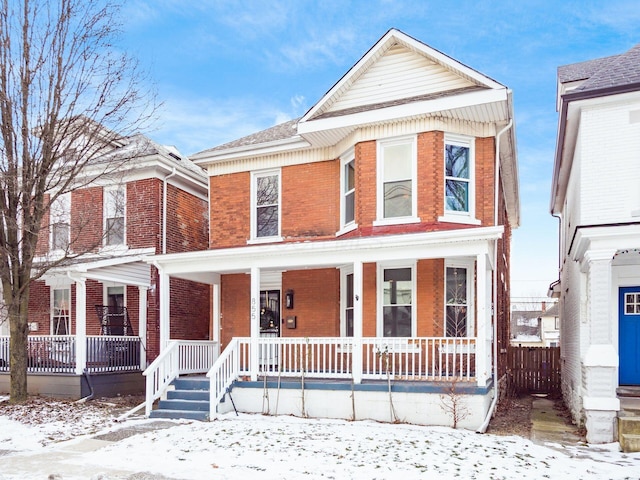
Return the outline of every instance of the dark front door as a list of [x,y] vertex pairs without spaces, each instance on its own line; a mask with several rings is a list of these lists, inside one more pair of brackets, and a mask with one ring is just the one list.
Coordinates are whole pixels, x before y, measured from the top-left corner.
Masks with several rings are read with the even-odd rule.
[[640,385],[640,286],[636,287],[624,287],[619,289],[619,385]]
[[264,290],[260,292],[260,330],[261,336],[280,336],[280,326],[281,322],[280,315],[280,290]]

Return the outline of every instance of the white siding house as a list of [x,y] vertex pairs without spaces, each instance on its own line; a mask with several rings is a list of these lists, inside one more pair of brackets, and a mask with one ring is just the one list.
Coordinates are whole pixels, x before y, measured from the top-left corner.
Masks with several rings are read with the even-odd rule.
[[558,101],[559,119],[550,208],[552,214],[560,219],[560,262],[559,281],[551,285],[559,301],[561,325],[563,395],[576,421],[585,425],[589,443],[615,442],[618,434],[616,418],[621,408],[621,397],[640,390],[640,354],[640,44],[623,54],[560,67],[558,71]]

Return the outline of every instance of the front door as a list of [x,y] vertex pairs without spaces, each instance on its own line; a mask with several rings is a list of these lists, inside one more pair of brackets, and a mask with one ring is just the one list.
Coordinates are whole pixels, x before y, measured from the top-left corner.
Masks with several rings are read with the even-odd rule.
[[640,286],[636,287],[624,287],[619,289],[619,385],[640,385]]

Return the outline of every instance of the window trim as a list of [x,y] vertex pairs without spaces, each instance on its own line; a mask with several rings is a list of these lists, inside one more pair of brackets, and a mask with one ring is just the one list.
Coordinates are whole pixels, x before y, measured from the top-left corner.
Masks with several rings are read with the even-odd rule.
[[[417,264],[415,260],[411,262],[386,262],[377,264],[376,287],[377,306],[376,311],[376,337],[384,337],[384,271],[388,269],[397,269],[410,268],[411,272],[411,338],[417,337],[417,280],[416,276],[417,272]],[[404,338],[402,337],[386,337],[389,338]]]
[[[443,152],[443,161],[442,165],[443,171],[443,203],[444,215],[438,218],[439,221],[479,225],[482,223],[476,217],[476,173],[475,137],[446,133],[444,137]],[[456,211],[447,209],[446,188],[447,177],[446,174],[446,149],[447,145],[454,145],[469,148],[468,211]]]
[[[51,227],[50,231],[49,248],[51,252],[64,252],[70,248],[71,220],[71,196],[70,192],[68,192],[58,196],[51,204],[49,214]],[[55,240],[56,225],[66,225],[67,229],[66,248],[55,248],[56,243]],[[63,210],[61,215],[56,215],[55,210],[58,206],[59,204],[62,210]],[[60,205],[61,202],[65,202],[66,205]]]
[[[110,249],[116,249],[128,246],[127,245],[127,191],[126,184],[120,184],[103,187],[103,248]],[[117,191],[122,190],[124,202],[122,215],[123,221],[123,238],[122,243],[116,243],[112,244],[108,243],[108,239],[107,224],[109,219],[115,218],[119,218],[121,217],[110,216],[109,206],[110,208],[109,200],[112,198],[110,192]]]
[[[340,337],[347,337],[347,331],[346,312],[348,307],[347,298],[347,277],[350,275],[354,276],[354,269],[351,265],[340,268]],[[355,309],[355,300],[354,305],[350,308]]]
[[[278,242],[283,240],[281,233],[282,221],[282,179],[281,168],[273,169],[255,171],[251,172],[250,199],[251,204],[250,217],[250,238],[247,243],[252,244]],[[257,237],[257,179],[274,175],[278,177],[278,231],[277,235],[266,237]]]
[[[374,226],[379,226],[400,224],[415,223],[421,222],[418,216],[418,196],[417,180],[418,176],[417,161],[417,135],[416,134],[377,140],[377,161],[376,190],[377,194],[376,211],[377,218],[373,223]],[[385,147],[398,145],[409,144],[411,145],[411,205],[412,212],[407,216],[384,218],[384,186],[385,182],[384,167],[384,153]]]
[[466,268],[466,284],[467,326],[466,338],[470,338],[475,337],[475,307],[474,300],[475,290],[474,286],[475,270],[475,264],[474,260],[455,259],[445,260],[444,271],[444,277],[443,316],[444,322],[443,336],[449,338],[457,338],[455,337],[448,337],[447,332],[447,268]]
[[[338,236],[353,230],[357,228],[355,202],[356,194],[355,180],[353,190],[346,191],[346,178],[345,169],[348,164],[352,162],[354,163],[354,175],[355,173],[355,153],[353,148],[352,148],[340,157],[340,228],[336,235]],[[354,199],[354,220],[347,222],[345,221],[346,215],[346,198],[349,193],[353,193]]]
[[72,335],[72,313],[71,290],[71,286],[53,287],[53,285],[50,289],[50,335],[59,335],[55,333],[55,318],[62,318],[62,315],[56,316],[55,313],[55,291],[66,291],[68,296],[67,295],[68,305],[68,311],[66,321],[67,332],[66,335]]

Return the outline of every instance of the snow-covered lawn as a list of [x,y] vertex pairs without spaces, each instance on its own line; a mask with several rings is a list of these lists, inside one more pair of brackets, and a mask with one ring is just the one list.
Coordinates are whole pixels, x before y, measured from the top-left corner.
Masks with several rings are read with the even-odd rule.
[[[618,444],[602,446],[541,446],[521,437],[484,435],[462,430],[401,424],[387,424],[365,421],[352,422],[333,420],[302,419],[286,416],[239,415],[229,414],[213,422],[173,422],[171,427],[142,431],[154,420],[130,419],[117,424],[109,410],[85,405],[82,415],[73,415],[68,404],[54,404],[47,408],[39,408],[37,416],[12,419],[0,413],[0,480],[23,478],[95,479],[154,478],[181,479],[398,479],[407,480],[420,478],[517,479],[561,478],[574,479],[640,479],[640,454],[624,454],[618,451]],[[117,438],[122,428],[142,432],[113,442],[100,442],[87,449],[88,438]],[[24,466],[32,459],[45,459],[49,454],[56,462],[37,462],[31,477],[25,477]],[[13,458],[22,470],[9,471],[6,467]],[[64,443],[57,440],[74,438]],[[70,420],[64,421],[65,411]]]

